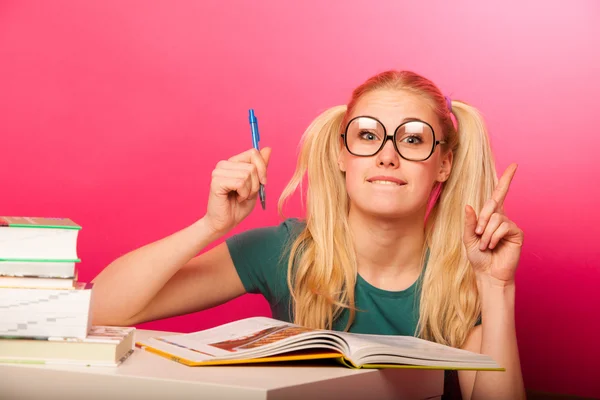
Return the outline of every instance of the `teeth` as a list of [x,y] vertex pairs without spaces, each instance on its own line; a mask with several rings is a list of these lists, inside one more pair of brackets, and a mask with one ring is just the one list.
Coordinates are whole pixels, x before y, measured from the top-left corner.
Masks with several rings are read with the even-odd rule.
[[369,182],[379,184],[394,185],[400,185],[396,183],[395,182],[379,180],[375,180]]

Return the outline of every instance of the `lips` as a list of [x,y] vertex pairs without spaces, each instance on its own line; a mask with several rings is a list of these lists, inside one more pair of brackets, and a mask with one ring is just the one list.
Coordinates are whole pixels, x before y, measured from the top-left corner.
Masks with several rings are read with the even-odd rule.
[[393,177],[389,176],[375,176],[367,179],[368,183],[381,184],[394,184],[400,186],[406,185],[406,182],[398,178]]

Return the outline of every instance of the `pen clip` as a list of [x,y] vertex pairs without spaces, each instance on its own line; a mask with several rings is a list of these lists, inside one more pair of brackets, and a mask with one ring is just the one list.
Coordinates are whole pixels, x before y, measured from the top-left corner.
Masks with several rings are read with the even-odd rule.
[[260,136],[259,132],[257,128],[257,119],[252,108],[249,111],[249,122],[250,122],[253,141],[254,146],[258,149],[258,144],[260,140]]

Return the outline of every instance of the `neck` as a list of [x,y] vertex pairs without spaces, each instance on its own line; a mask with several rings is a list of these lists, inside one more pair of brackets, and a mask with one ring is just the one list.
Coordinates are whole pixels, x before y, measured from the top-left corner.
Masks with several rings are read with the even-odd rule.
[[358,270],[361,276],[375,286],[390,290],[395,289],[400,290],[411,285],[421,272],[423,248],[425,240],[424,223],[425,211],[416,213],[410,217],[398,219],[380,218],[353,211],[351,207],[348,218],[350,227],[354,240],[354,244],[357,256]]

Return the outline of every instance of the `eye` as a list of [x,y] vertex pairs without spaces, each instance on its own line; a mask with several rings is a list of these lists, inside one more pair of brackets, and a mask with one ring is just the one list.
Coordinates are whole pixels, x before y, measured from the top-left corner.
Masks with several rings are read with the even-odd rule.
[[369,141],[377,140],[378,138],[374,133],[367,131],[362,131],[359,133],[359,137],[362,139]]
[[411,135],[403,138],[402,138],[401,142],[403,142],[409,144],[417,145],[418,144],[422,144],[423,142],[420,136],[415,135]]

